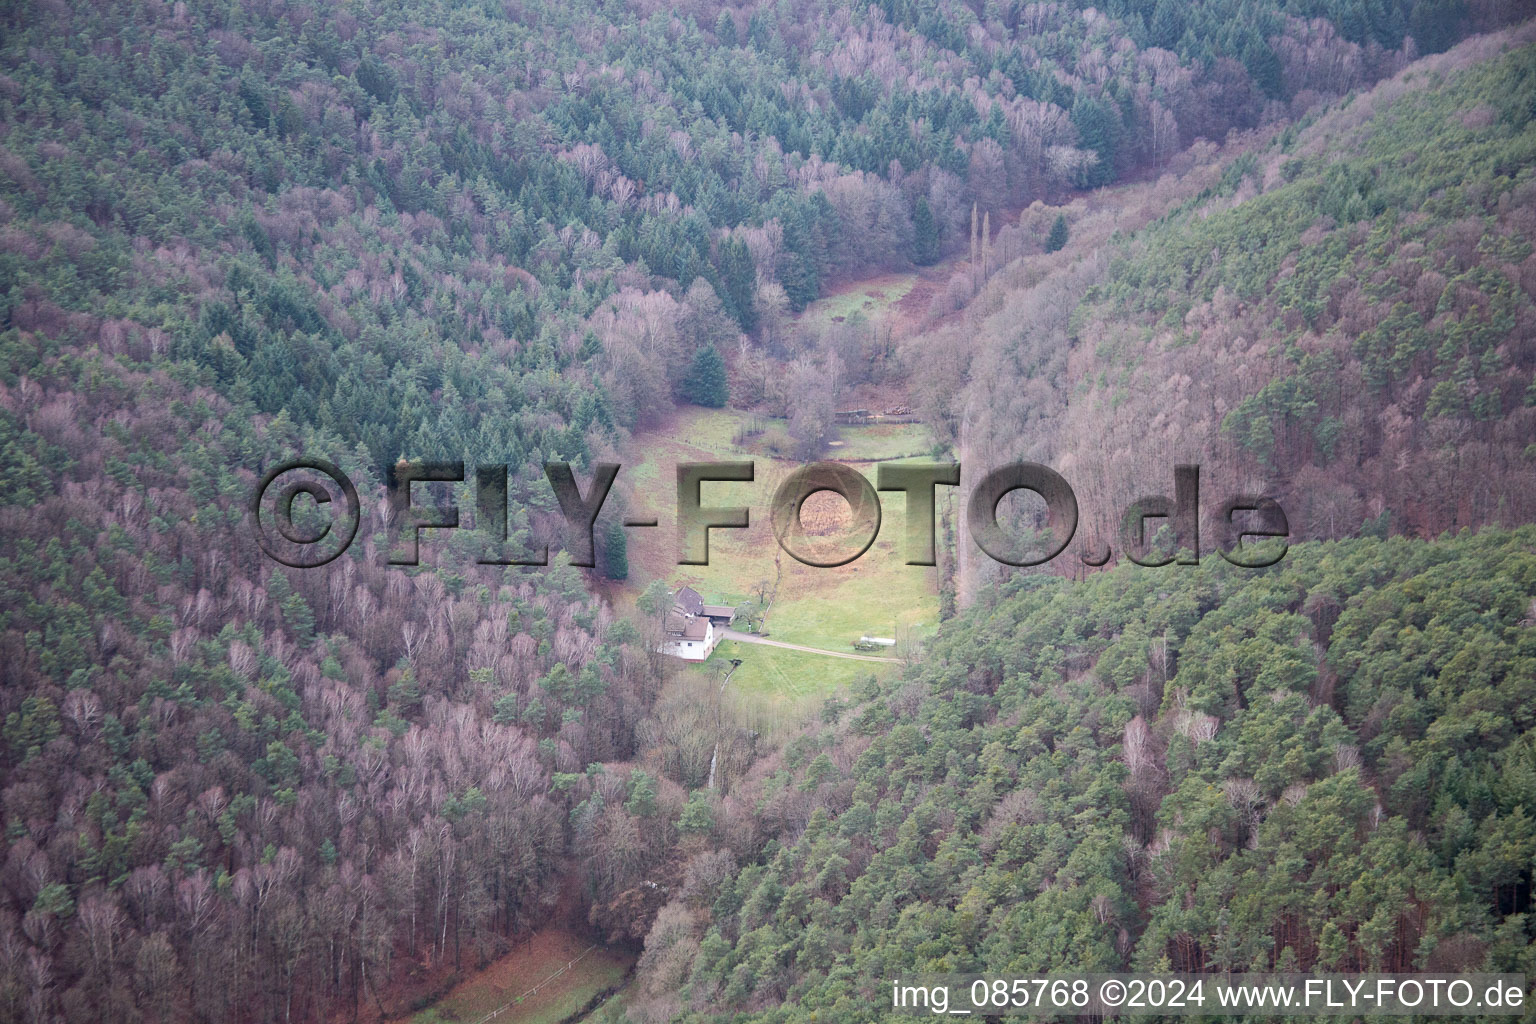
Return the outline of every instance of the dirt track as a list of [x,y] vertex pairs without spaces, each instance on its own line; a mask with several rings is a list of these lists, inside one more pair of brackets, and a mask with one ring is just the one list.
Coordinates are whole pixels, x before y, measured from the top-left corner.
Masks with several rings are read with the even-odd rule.
[[728,629],[721,629],[722,639],[732,640],[744,643],[766,645],[836,658],[886,664],[897,664],[897,659],[884,657],[837,652],[773,640]]

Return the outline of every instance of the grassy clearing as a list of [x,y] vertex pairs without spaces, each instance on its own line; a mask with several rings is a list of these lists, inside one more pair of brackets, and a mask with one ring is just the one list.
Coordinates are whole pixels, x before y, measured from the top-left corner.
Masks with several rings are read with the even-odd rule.
[[[523,997],[496,1019],[498,1024],[555,1024],[576,1013],[600,993],[621,983],[633,963],[633,956],[599,946],[584,953],[591,943],[555,927],[535,933],[527,943],[460,983],[434,1006],[410,1019],[413,1024],[476,1021],[497,1008]],[[580,960],[557,977],[550,977],[579,956]]]
[[911,291],[918,281],[918,273],[912,272],[886,274],[851,284],[809,304],[799,317],[797,322],[802,326],[816,328],[843,321],[857,313],[869,318],[893,308]]
[[[657,516],[659,528],[628,531],[630,578],[620,597],[630,604],[652,579],[696,588],[708,603],[747,604],[762,581],[780,581],[765,627],[774,640],[849,653],[863,634],[911,641],[932,631],[938,619],[937,569],[905,565],[905,500],[899,493],[881,494],[882,524],[872,547],[847,567],[820,568],[803,565],[780,550],[770,527],[769,508],[773,491],[798,464],[766,457],[731,441],[749,417],[735,411],[694,409],[680,411],[665,428],[638,439],[644,460],[624,470],[633,483],[634,511]],[[785,715],[818,704],[825,695],[881,666],[759,646],[723,644],[714,658],[742,657],[744,663],[730,687],[756,711]],[[677,566],[675,465],[684,462],[751,458],[757,475],[752,483],[705,483],[702,496],[705,506],[745,506],[751,511],[749,529],[710,531],[708,566]],[[928,458],[934,441],[921,423],[841,428],[842,445],[828,452],[830,458],[851,464],[873,482],[876,461],[912,457]]]
[[[775,639],[847,652],[861,634],[888,636],[899,630],[937,621],[936,570],[905,565],[901,542],[905,528],[904,498],[897,494],[882,494],[882,523],[873,547],[853,564],[837,568],[807,567],[781,551],[770,527],[769,508],[773,491],[798,464],[760,458],[729,443],[740,414],[702,411],[680,415],[666,434],[645,438],[646,459],[634,470],[634,504],[638,511],[656,515],[663,525],[651,531],[630,530],[631,593],[638,594],[653,578],[693,586],[710,602],[745,604],[762,581],[780,580],[766,626]],[[754,458],[757,479],[750,483],[705,483],[702,494],[705,505],[746,506],[750,511],[749,529],[709,531],[709,566],[676,565],[675,504],[675,464],[726,458]],[[859,455],[906,454],[929,447],[920,424],[848,429]],[[874,462],[847,460],[873,481]]]
[[833,460],[850,462],[873,461],[895,461],[907,459],[927,460],[931,458],[934,445],[933,435],[925,424],[918,423],[839,427],[837,436],[828,448],[826,457]]
[[765,733],[772,733],[778,726],[795,723],[816,711],[827,696],[871,674],[882,676],[899,669],[899,662],[893,658],[888,666],[823,656],[767,646],[723,641],[708,662],[688,666],[685,671],[712,676],[719,664],[738,657],[743,663],[731,676],[725,696],[739,711],[743,723]]

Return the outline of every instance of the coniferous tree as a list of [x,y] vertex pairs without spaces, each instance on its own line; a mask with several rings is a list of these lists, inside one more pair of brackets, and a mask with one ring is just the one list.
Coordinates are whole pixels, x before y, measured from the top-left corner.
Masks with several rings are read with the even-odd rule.
[[707,834],[714,826],[714,813],[707,796],[701,789],[691,794],[678,820],[677,826],[679,833],[695,835]]
[[1064,247],[1069,237],[1069,229],[1064,215],[1059,214],[1053,223],[1045,244],[1045,252],[1056,252]]
[[1151,40],[1158,47],[1171,50],[1177,45],[1185,30],[1185,19],[1182,5],[1176,0],[1159,0],[1154,10],[1149,28]]
[[750,333],[756,328],[757,318],[754,297],[756,282],[756,268],[745,242],[737,238],[729,238],[721,243],[719,253],[722,303],[744,332]]
[[734,17],[730,11],[722,9],[715,24],[715,35],[718,42],[722,47],[734,47],[738,45],[737,31]]
[[1463,0],[1432,0],[1414,5],[1409,21],[1409,32],[1423,53],[1435,53],[1447,49],[1458,37],[1458,27],[1466,17],[1466,5]]
[[613,580],[622,580],[627,579],[629,572],[627,556],[627,540],[622,526],[617,519],[612,519],[605,529],[602,552],[602,563],[605,576]]
[[1107,184],[1115,178],[1122,125],[1118,109],[1111,103],[1103,99],[1080,95],[1071,110],[1071,120],[1078,133],[1083,147],[1097,154],[1097,163],[1085,172],[1083,184],[1092,188]]
[[706,345],[696,352],[687,375],[683,379],[681,387],[682,398],[693,404],[713,408],[723,407],[729,399],[729,388],[724,361],[717,349],[712,345]]
[[914,235],[914,262],[920,266],[928,266],[937,261],[939,252],[939,242],[937,225],[926,197],[919,197],[915,207],[913,219]]
[[1267,42],[1257,36],[1242,50],[1242,62],[1257,86],[1270,98],[1280,98],[1283,94],[1283,73],[1280,60]]

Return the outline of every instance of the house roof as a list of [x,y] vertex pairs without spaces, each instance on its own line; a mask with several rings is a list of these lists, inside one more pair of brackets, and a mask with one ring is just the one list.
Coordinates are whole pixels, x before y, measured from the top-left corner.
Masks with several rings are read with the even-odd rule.
[[683,587],[677,592],[674,602],[674,609],[685,615],[698,615],[703,613],[703,604],[700,595],[690,587]]
[[695,640],[705,639],[710,625],[707,619],[699,618],[688,619],[682,635],[684,639]]
[[733,618],[735,614],[735,607],[724,605],[711,605],[707,604],[702,606],[702,614],[711,617],[716,617]]

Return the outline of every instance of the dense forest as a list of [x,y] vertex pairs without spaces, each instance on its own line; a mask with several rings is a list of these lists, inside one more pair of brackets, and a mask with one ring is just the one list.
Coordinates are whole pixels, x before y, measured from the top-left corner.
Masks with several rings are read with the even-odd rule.
[[[1296,515],[1299,536],[1337,537],[1528,520],[1530,500],[1476,489],[1448,521],[1436,505],[1462,480],[1516,472],[1512,437],[1529,435],[1532,52],[1451,50],[1443,68],[1405,67],[1519,13],[1494,0],[986,2],[548,3],[17,2],[0,5],[0,821],[0,1021],[299,1021],[378,1015],[422,979],[482,963],[569,903],[600,938],[644,949],[635,1019],[763,1011],[789,996],[806,1012],[852,1014],[863,979],[899,962],[1005,965],[1061,958],[1132,965],[1521,963],[1530,883],[1522,694],[1531,677],[1529,531],[1422,544],[1396,538],[1298,546],[1275,572],[1105,576],[1079,588],[1036,577],[983,587],[908,676],[828,704],[822,724],[787,744],[750,734],[708,701],[669,691],[646,614],[619,617],[600,590],[627,573],[623,533],[605,518],[594,569],[487,567],[471,531],[434,540],[421,567],[389,566],[384,474],[400,458],[509,464],[514,544],[563,542],[541,462],[615,459],[678,403],[753,405],[751,366],[829,409],[836,380],[873,378],[866,350],[794,330],[793,316],[840,281],[985,252],[879,373],[911,377],[941,438],[968,459],[993,445],[1054,460],[1078,437],[1029,432],[1049,415],[1078,430],[1146,373],[1190,372],[1223,330],[1284,341],[1252,358],[1209,429],[1239,469],[1266,484],[1347,466],[1367,483]],[[268,467],[299,454],[334,459],[367,499],[358,544],[322,572],[280,568],[250,541],[245,500]],[[1096,255],[1078,203],[1162,179],[1161,208]],[[1392,481],[1402,456],[1465,453],[1417,504]],[[1360,849],[1295,846],[1309,815],[1350,822]],[[1419,887],[1385,899],[1354,866],[1391,854]],[[1396,411],[1410,440],[1350,420],[1362,392]],[[807,409],[782,408],[811,454],[824,437]],[[1306,884],[1270,893],[1257,880],[1275,862]],[[1051,336],[1018,312],[1050,293]],[[1162,425],[1203,438],[1194,402]],[[1025,412],[985,393],[1027,379]],[[966,426],[965,407],[1001,413]]]
[[[1536,436],[1536,120],[1536,51],[1522,31],[1473,41],[1250,145],[1236,145],[1177,180],[1167,174],[1134,209],[1080,210],[1073,230],[1096,241],[1071,252],[1027,255],[995,271],[958,319],[910,346],[944,344],[961,354],[955,370],[932,377],[925,401],[968,458],[992,465],[1017,452],[1054,465],[1063,459],[1089,517],[1084,531],[1102,543],[1118,541],[1116,515],[1140,493],[1172,493],[1173,465],[1200,464],[1207,517],[1230,492],[1269,494],[1282,502],[1295,535],[1320,538],[1401,532],[1424,537],[1483,523],[1520,524],[1536,518],[1531,439]],[[991,568],[978,558],[971,587]]]
[[1531,874],[1536,848],[1536,527],[1423,541],[1361,539],[1296,545],[1280,565],[1257,573],[1207,561],[1198,568],[1120,568],[1079,583],[1037,574],[993,588],[948,626],[921,666],[902,680],[829,701],[819,720],[758,767],[760,843],[751,848],[724,834],[690,861],[686,884],[658,914],[643,954],[633,1020],[861,1021],[887,996],[881,985],[922,971],[1034,976],[1054,970],[1502,971],[1532,973]]

